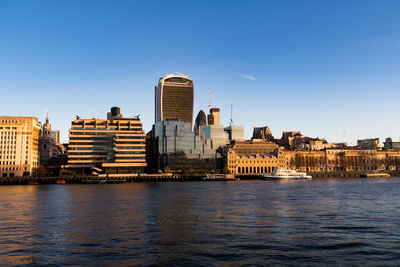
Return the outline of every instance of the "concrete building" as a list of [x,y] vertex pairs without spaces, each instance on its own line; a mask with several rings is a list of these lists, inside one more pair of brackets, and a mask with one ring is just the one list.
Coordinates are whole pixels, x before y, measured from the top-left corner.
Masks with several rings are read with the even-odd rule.
[[41,125],[36,117],[0,116],[0,177],[20,177],[34,174],[38,167],[39,161],[39,141]]
[[69,131],[68,162],[66,167],[80,173],[86,173],[99,174],[132,173],[141,172],[146,167],[145,152],[145,134],[142,129],[142,124],[139,117],[125,118],[120,114],[120,109],[113,106],[107,120],[95,119],[80,119],[78,116],[73,122]]
[[190,123],[192,128],[194,98],[194,87],[193,80],[181,74],[170,74],[160,78],[158,84],[155,88],[155,123],[162,120],[179,121]]
[[359,149],[381,149],[382,147],[380,143],[379,138],[369,138],[371,139],[367,139],[357,140],[357,146],[355,146]]

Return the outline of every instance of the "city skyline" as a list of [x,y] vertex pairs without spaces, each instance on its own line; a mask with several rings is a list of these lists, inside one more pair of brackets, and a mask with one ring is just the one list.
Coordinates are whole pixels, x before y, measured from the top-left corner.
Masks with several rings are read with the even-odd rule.
[[400,6],[395,0],[378,3],[372,1],[332,3],[311,2],[307,7],[293,1],[274,3],[255,2],[241,7],[240,2],[214,3],[211,10],[209,4],[189,3],[178,15],[176,9],[177,4],[125,2],[117,4],[109,2],[42,2],[38,3],[2,1],[0,5],[0,31],[3,37],[0,46],[0,85],[2,96],[1,115],[35,116],[43,123],[48,109],[53,129],[61,131],[61,141],[66,143],[71,121],[78,115],[84,118],[104,118],[103,112],[113,106],[120,106],[127,116],[141,115],[145,132],[149,131],[154,121],[154,86],[159,78],[168,73],[181,72],[194,80],[194,118],[200,109],[207,110],[209,87],[213,106],[221,108],[221,124],[229,125],[230,105],[233,104],[233,122],[245,126],[245,138],[250,138],[254,126],[269,126],[274,137],[280,137],[282,131],[297,130],[308,136],[325,138],[330,142],[348,142],[353,145],[359,139],[378,137],[383,141],[387,136],[397,141],[400,134],[400,126],[395,122],[400,109],[396,104],[399,93],[400,25],[396,11]]

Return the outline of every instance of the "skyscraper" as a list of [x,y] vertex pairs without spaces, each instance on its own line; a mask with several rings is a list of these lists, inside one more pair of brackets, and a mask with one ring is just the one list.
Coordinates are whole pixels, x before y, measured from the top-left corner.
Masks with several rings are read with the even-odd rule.
[[193,80],[182,74],[170,74],[160,78],[158,84],[155,88],[155,122],[168,119],[171,120],[178,120],[192,124],[193,116],[194,94],[194,89]]

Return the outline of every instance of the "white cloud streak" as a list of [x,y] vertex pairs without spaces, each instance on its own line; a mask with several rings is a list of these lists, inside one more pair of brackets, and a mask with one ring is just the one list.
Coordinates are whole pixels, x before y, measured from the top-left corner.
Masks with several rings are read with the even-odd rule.
[[254,81],[258,80],[256,78],[250,75],[246,74],[241,74],[241,76],[245,78],[250,80]]

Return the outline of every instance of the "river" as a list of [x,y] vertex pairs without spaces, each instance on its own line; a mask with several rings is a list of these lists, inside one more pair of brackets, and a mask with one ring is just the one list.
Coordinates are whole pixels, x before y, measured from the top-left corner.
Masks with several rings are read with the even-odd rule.
[[86,185],[75,184],[63,185],[0,186],[0,266],[22,265],[37,266],[52,264],[126,266],[139,265],[201,266],[262,265],[318,266],[325,265],[400,265],[400,178],[324,178],[308,181],[179,182],[161,183],[142,183]]

